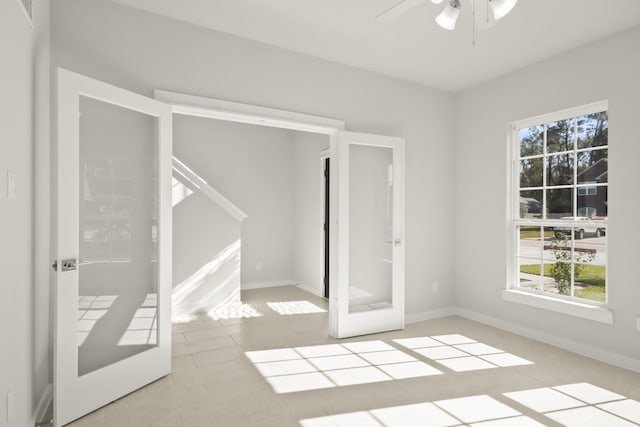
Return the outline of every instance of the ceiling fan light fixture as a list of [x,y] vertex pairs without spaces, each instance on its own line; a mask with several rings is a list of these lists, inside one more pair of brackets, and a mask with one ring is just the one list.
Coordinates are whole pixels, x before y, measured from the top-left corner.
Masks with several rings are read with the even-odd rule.
[[437,16],[435,20],[438,25],[444,29],[449,30],[454,30],[459,15],[461,10],[461,5],[460,0],[449,0],[443,11]]
[[489,0],[489,3],[493,12],[494,18],[497,20],[499,20],[510,12],[516,4],[518,0]]
[[445,0],[432,0],[430,1],[434,4],[440,4]]

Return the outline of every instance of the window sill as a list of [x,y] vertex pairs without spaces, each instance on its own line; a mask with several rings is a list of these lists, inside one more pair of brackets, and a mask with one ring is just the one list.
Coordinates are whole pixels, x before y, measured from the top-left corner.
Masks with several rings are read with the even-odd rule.
[[[612,311],[605,307],[597,306],[571,301],[563,300],[549,296],[536,294],[513,289],[509,289],[502,292],[503,300],[526,305],[542,309],[603,323],[613,325],[613,315]],[[640,331],[640,316],[638,319],[638,328]]]

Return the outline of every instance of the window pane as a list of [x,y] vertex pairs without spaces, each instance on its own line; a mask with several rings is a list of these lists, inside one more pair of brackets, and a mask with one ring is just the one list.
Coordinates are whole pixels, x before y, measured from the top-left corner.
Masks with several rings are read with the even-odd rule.
[[594,286],[603,285],[604,277],[601,278],[599,273],[602,268],[598,268],[595,263],[597,252],[597,247],[593,242],[595,232],[589,227],[579,226],[575,230],[575,243],[573,259],[574,263],[575,285],[575,296],[579,296],[582,294],[588,294],[594,297],[593,293],[596,289],[589,291],[586,289]]
[[520,160],[520,188],[535,187],[542,187],[543,183],[543,157],[538,158]]
[[524,129],[520,129],[519,133],[520,149],[520,157],[523,157],[543,154],[543,144],[544,126],[540,125]]
[[573,228],[569,226],[565,227],[554,227],[554,237],[549,240],[549,244],[545,245],[544,261],[544,290],[547,292],[564,295],[570,295],[571,291],[572,260]]
[[533,226],[519,226],[519,256],[527,258],[537,259],[541,259],[541,227]]
[[556,259],[553,251],[554,247],[554,242],[563,237],[564,233],[560,230],[556,231],[553,227],[543,227],[544,239],[542,257],[543,261],[555,261]]
[[556,152],[569,151],[574,149],[574,127],[575,119],[567,119],[554,122],[548,124],[547,133],[547,152],[552,153]]
[[606,111],[578,117],[577,127],[578,129],[577,140],[578,148],[584,148],[608,145],[608,114]]
[[542,218],[542,208],[543,190],[532,190],[530,191],[521,191],[520,194],[520,215],[519,213],[520,218]]
[[607,219],[608,213],[608,206],[607,202],[608,194],[608,186],[602,186],[597,187],[593,186],[587,186],[585,187],[578,187],[577,194],[577,201],[578,215],[600,220]]
[[544,274],[542,286],[544,291],[549,293],[569,296],[571,291],[571,277],[572,265],[570,261],[561,260],[554,262],[544,262]]
[[573,183],[573,178],[575,158],[574,153],[566,153],[564,154],[554,155],[547,157],[547,186],[572,185]]
[[[575,240],[574,259],[575,264],[574,269],[575,278],[574,291],[574,296],[581,298],[604,303],[606,299],[605,291],[606,279],[606,266],[607,258],[605,228],[601,227],[600,228],[585,230],[583,239],[579,239]],[[576,234],[576,238],[580,236],[579,230]]]
[[546,194],[547,200],[547,218],[551,219],[568,218],[573,216],[573,189],[554,189],[552,190],[547,190]]
[[575,297],[592,301],[604,303],[606,302],[606,266],[586,265],[577,264],[575,265],[577,272],[575,287],[574,291]]
[[526,289],[537,290],[541,290],[542,277],[541,274],[541,263],[539,259],[519,258],[519,281],[518,286]]
[[578,182],[577,195],[577,207],[580,216],[597,217],[607,216],[608,194],[608,188],[605,186],[596,186],[595,184],[608,183],[608,153],[605,148],[604,150],[590,150],[578,153],[577,178]]
[[590,150],[578,153],[577,174],[577,183],[608,183],[608,150],[604,149],[599,150]]

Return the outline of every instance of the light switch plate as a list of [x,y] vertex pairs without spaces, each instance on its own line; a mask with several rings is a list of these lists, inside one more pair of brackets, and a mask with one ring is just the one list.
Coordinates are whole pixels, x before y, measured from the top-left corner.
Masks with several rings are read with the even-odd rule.
[[7,199],[12,200],[17,200],[17,173],[12,170],[7,170]]

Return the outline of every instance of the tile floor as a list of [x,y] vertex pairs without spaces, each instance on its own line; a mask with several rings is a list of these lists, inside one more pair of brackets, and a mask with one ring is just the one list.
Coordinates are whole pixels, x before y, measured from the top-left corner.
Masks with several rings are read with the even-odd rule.
[[388,427],[427,426],[527,427],[532,426],[607,427],[640,425],[640,375],[506,332],[455,316],[409,324],[405,330],[340,340],[328,337],[328,302],[292,286],[244,291],[241,299],[247,306],[237,313],[222,313],[218,319],[200,318],[188,323],[174,325],[172,374],[72,423],[72,427],[143,426],[191,427],[207,426],[348,427],[384,426]]

